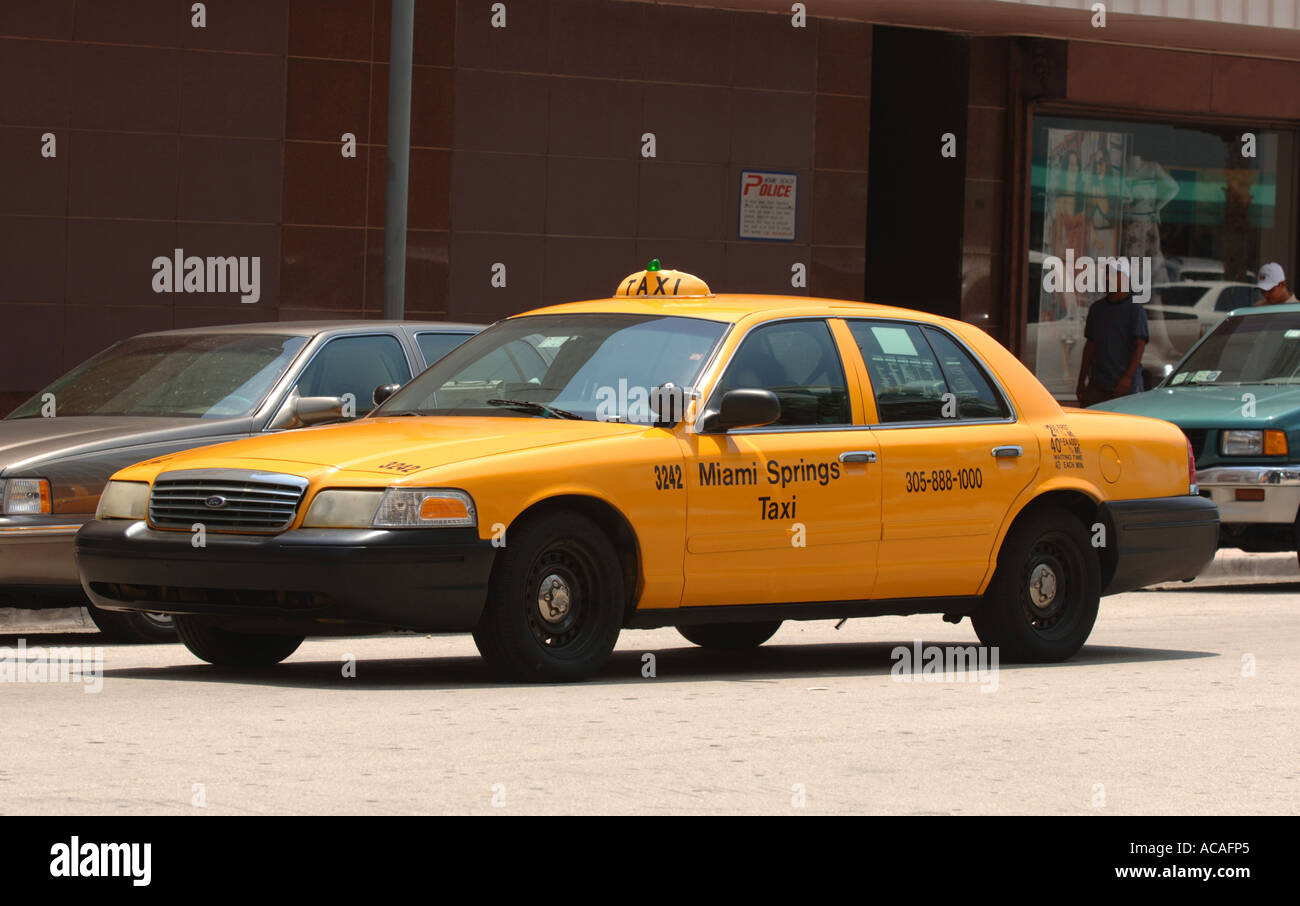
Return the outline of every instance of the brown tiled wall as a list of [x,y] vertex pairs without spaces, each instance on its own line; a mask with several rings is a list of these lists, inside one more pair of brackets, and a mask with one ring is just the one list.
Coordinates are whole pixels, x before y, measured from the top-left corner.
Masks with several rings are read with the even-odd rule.
[[[490,4],[462,0],[457,11],[454,147],[452,152],[450,318],[486,319],[553,302],[608,295],[621,277],[656,256],[666,265],[698,273],[718,291],[810,293],[862,298],[871,26],[809,18],[806,28],[793,28],[789,16],[598,0],[541,0],[508,6],[507,28],[492,28]],[[793,244],[738,239],[739,173],[749,168],[798,172],[797,239]],[[791,288],[792,264],[807,266],[807,288]],[[642,158],[642,134],[654,132],[657,156]],[[506,265],[507,286],[490,285],[495,263]]]
[[[190,4],[159,0],[5,0],[0,5],[0,319],[0,411],[110,342],[144,330],[254,320],[378,315],[381,309],[389,3],[385,0],[230,0],[207,4],[207,28],[191,27]],[[407,294],[410,315],[436,318],[446,307],[454,0],[417,0]],[[261,301],[246,306],[233,294],[154,294],[151,261],[178,246],[188,254],[261,256]],[[41,158],[41,135],[55,133],[58,157]],[[341,135],[357,136],[357,158],[341,156]]]
[[[0,409],[115,340],[139,331],[207,323],[275,318],[278,310],[287,0],[229,0],[209,5],[207,28],[191,28],[189,5],[155,0],[115,0],[111,3],[64,0],[6,0],[0,7],[0,317],[5,325],[0,358]],[[151,290],[153,258],[181,246],[191,255],[261,255],[261,303],[243,306],[236,294],[158,295]],[[41,157],[42,134],[55,135],[57,157]]]
[[[386,0],[290,0],[285,136],[282,286],[279,309],[280,318],[378,317],[382,313],[390,3]],[[416,0],[406,287],[406,313],[411,318],[441,318],[447,310],[448,226],[455,0]],[[341,156],[341,136],[346,132],[357,136],[356,159]]]
[[[408,315],[482,321],[544,303],[609,293],[618,278],[653,257],[702,275],[719,290],[797,292],[861,298],[863,282],[871,30],[868,25],[813,19],[797,30],[786,15],[732,12],[614,0],[533,0],[508,4],[508,28],[492,29],[490,4],[471,0],[416,0],[406,305]],[[146,330],[250,320],[379,315],[382,303],[389,10],[388,0],[229,0],[207,4],[207,28],[191,28],[189,4],[165,0],[6,0],[0,6],[0,353],[0,410],[114,340]],[[179,246],[188,254],[261,256],[262,297],[256,305],[242,305],[235,294],[154,294],[151,261]],[[796,243],[741,242],[737,234],[739,171],[748,167],[800,173]],[[490,287],[491,264],[507,264],[508,287]],[[641,134],[656,133],[658,157],[641,158]],[[794,263],[807,265],[807,289],[790,287]],[[56,134],[58,157],[39,154],[43,132]],[[341,135],[357,136],[357,158],[341,156]]]

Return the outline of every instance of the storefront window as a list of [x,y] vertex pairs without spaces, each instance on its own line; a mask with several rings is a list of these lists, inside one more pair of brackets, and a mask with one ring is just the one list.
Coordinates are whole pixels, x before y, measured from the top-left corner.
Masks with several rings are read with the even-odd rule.
[[1192,344],[1232,309],[1256,302],[1256,273],[1262,262],[1278,261],[1290,276],[1296,264],[1296,135],[1290,132],[1260,131],[1248,134],[1241,128],[1039,116],[1034,119],[1031,196],[1028,322],[1024,360],[1058,399],[1073,401],[1084,342],[1084,325],[1089,305],[1101,296],[1102,258],[1126,257],[1132,263],[1133,297],[1145,302],[1150,338],[1142,363],[1144,386],[1149,389],[1165,375]]

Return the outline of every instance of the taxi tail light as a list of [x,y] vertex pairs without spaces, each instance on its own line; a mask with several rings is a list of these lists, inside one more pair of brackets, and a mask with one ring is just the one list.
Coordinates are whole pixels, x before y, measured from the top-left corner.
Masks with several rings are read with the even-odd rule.
[[1199,493],[1196,470],[1195,453],[1193,446],[1189,438],[1185,437],[1187,454],[1189,489],[1189,493],[1195,495]]
[[1264,433],[1264,455],[1287,455],[1288,451],[1288,446],[1285,432],[1280,430],[1266,430]]

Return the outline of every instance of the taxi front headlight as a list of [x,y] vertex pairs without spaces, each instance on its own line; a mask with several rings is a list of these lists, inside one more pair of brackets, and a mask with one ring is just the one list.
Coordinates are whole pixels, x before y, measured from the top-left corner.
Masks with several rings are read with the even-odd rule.
[[385,491],[379,489],[371,490],[338,490],[322,490],[316,495],[302,524],[304,528],[370,528]]
[[146,518],[149,493],[150,487],[148,483],[110,480],[100,498],[95,517],[100,520],[115,519],[141,520]]
[[448,527],[461,526],[472,527],[476,525],[476,512],[473,500],[466,492],[443,488],[390,488],[385,493],[372,524],[376,527]]

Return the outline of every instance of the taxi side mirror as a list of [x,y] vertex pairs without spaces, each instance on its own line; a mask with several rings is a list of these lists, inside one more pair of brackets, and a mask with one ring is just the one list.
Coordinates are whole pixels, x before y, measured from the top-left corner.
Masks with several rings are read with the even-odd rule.
[[697,429],[701,433],[724,433],[734,429],[765,426],[777,421],[781,415],[781,405],[774,392],[763,389],[737,389],[724,393],[718,412],[705,412]]
[[374,406],[379,406],[394,394],[397,390],[401,388],[401,384],[397,383],[388,383],[375,388],[372,395],[372,401]]

